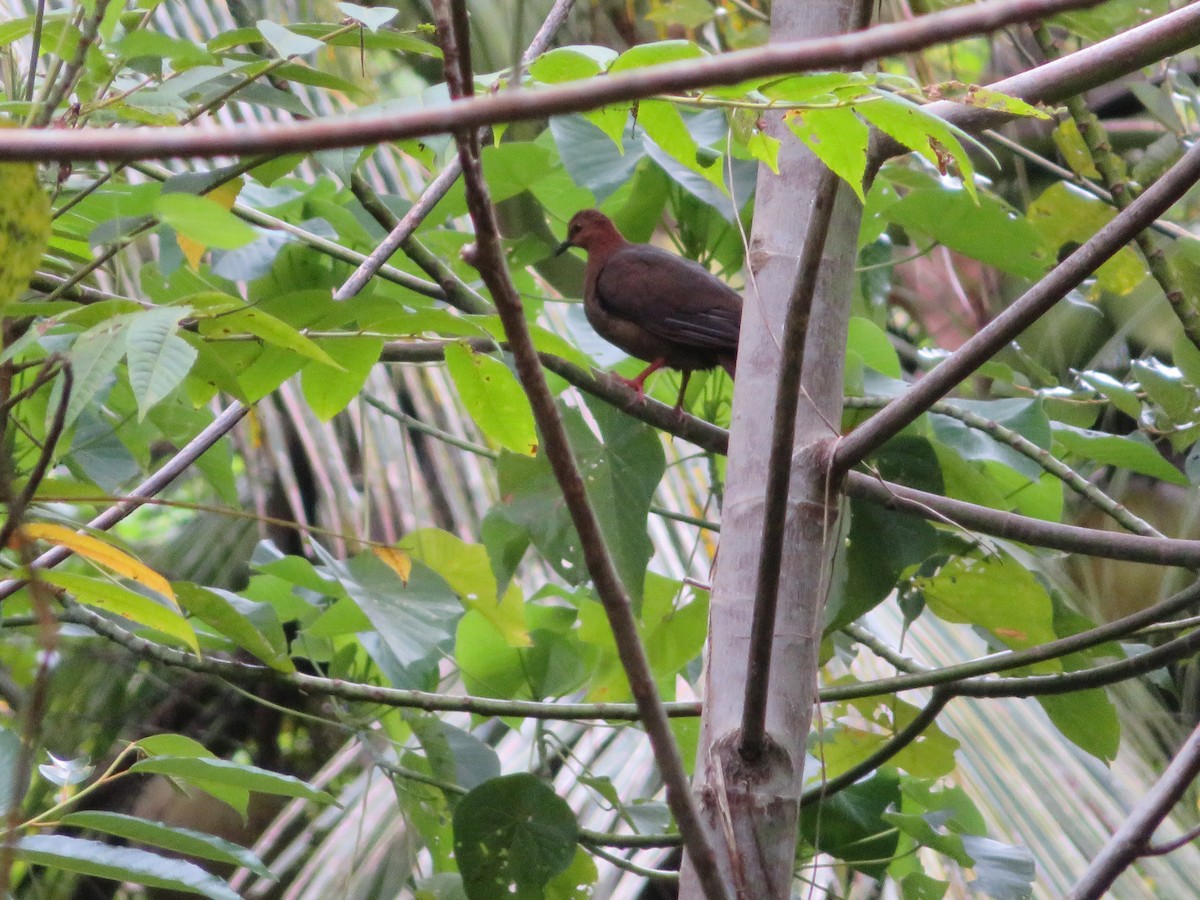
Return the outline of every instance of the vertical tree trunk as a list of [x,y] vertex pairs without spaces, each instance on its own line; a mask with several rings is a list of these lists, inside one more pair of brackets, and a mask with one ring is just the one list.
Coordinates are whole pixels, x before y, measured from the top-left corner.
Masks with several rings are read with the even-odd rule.
[[[841,419],[844,353],[860,208],[851,191],[839,188],[808,326],[791,480],[767,711],[768,751],[752,763],[738,754],[750,632],[763,526],[764,489],[778,381],[787,302],[797,275],[798,259],[815,205],[814,190],[824,167],[772,115],[766,129],[782,141],[779,176],[763,167],[759,176],[739,353],[720,555],[714,578],[704,696],[705,706],[694,788],[732,894],[757,899],[790,897],[807,735],[812,718],[823,603],[836,541],[837,496],[826,496],[826,456]],[[772,12],[771,41],[795,40],[844,33],[855,26],[860,4],[854,0],[776,0]],[[685,867],[680,897],[700,896],[694,880]]]

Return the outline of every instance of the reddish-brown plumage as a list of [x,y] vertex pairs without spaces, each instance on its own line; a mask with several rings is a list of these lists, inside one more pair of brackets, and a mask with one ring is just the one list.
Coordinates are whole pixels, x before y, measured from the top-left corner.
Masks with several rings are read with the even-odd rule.
[[588,256],[585,277],[584,311],[590,323],[601,336],[629,354],[650,364],[635,380],[621,379],[642,394],[646,377],[663,366],[683,371],[683,379],[677,409],[681,407],[690,372],[721,366],[734,376],[742,303],[740,295],[700,265],[650,245],[629,243],[606,216],[594,209],[577,212],[568,225],[567,238],[557,252],[573,246],[584,249]]

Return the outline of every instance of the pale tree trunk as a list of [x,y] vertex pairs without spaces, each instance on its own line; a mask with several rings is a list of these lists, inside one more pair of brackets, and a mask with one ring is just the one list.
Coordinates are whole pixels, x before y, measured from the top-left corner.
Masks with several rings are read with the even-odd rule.
[[[828,452],[841,418],[844,354],[860,208],[849,189],[839,189],[816,287],[804,351],[801,400],[797,420],[766,716],[768,750],[752,762],[738,753],[751,626],[763,533],[764,493],[787,304],[797,277],[798,257],[816,207],[814,193],[824,168],[773,116],[766,129],[782,141],[778,176],[763,167],[758,182],[729,447],[729,461],[719,557],[714,577],[704,695],[704,715],[693,788],[732,896],[761,900],[790,897],[806,743],[813,712],[823,604],[835,546],[837,496],[828,496],[825,474]],[[841,34],[854,28],[861,4],[853,0],[776,0],[772,8],[772,42]],[[685,865],[680,897],[702,896],[690,870]]]

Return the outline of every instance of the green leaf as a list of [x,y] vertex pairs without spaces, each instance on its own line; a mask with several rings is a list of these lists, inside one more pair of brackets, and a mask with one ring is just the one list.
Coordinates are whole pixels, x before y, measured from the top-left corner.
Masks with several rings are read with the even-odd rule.
[[1107,373],[1089,370],[1079,373],[1079,379],[1111,402],[1115,408],[1136,420],[1140,418],[1142,410],[1142,405],[1136,390],[1118,381]]
[[186,582],[173,584],[181,606],[191,614],[270,667],[278,671],[290,673],[295,671],[295,667],[288,655],[286,638],[273,609],[269,605],[257,603],[219,589],[202,587]]
[[262,877],[275,880],[275,876],[252,851],[217,836],[187,828],[171,826],[129,815],[99,811],[85,811],[66,814],[60,820],[61,825],[97,831],[172,851],[179,854],[244,867]]
[[533,457],[538,451],[538,437],[531,408],[521,385],[506,365],[488,355],[477,353],[460,343],[445,347],[445,360],[464,406],[488,439],[513,452]]
[[177,333],[180,320],[191,311],[173,307],[152,309],[132,315],[126,333],[126,351],[130,384],[138,402],[138,420],[142,421],[150,409],[174,390],[186,377],[197,357],[197,351]]
[[342,370],[338,371],[325,367],[307,366],[301,372],[301,382],[305,397],[314,413],[322,421],[328,421],[345,408],[360,392],[371,370],[379,360],[384,344],[383,339],[363,336],[352,336],[341,338],[322,338],[316,342]]
[[201,333],[208,337],[250,334],[259,338],[270,346],[290,351],[339,371],[345,370],[313,341],[283,321],[257,308],[249,307],[202,321],[200,325]]
[[72,369],[73,380],[71,392],[67,407],[65,423],[69,427],[108,383],[126,348],[126,329],[130,320],[121,316],[93,328],[79,336],[73,344],[68,356]]
[[984,192],[973,199],[963,190],[939,188],[911,190],[885,211],[886,218],[911,230],[929,236],[945,246],[962,254],[1024,278],[1037,279],[1043,275],[1051,261],[1043,238],[1028,220],[990,193]]
[[865,200],[863,189],[870,132],[868,128],[852,110],[844,107],[834,107],[826,109],[810,109],[790,110],[784,114],[784,120],[794,135],[804,143],[823,163],[854,190],[861,200]]
[[117,42],[111,46],[118,54],[127,59],[149,57],[161,60],[171,60],[176,69],[200,65],[214,65],[219,62],[218,58],[203,46],[193,41],[170,36],[162,33],[139,28],[128,32]]
[[471,791],[458,802],[453,819],[455,853],[469,900],[493,900],[499,896],[540,897],[552,878],[568,868],[575,856],[579,827],[568,804],[539,779],[532,775],[521,773],[490,780]]
[[1036,697],[1056,728],[1074,744],[1103,762],[1109,763],[1116,759],[1121,737],[1121,727],[1116,708],[1103,688],[1077,690],[1067,695],[1045,695]]
[[23,862],[118,881],[128,881],[145,887],[170,889],[204,896],[217,900],[239,900],[239,896],[222,880],[192,863],[163,856],[135,848],[117,847],[95,841],[59,835],[31,835],[17,838],[14,857]]
[[0,205],[0,309],[25,291],[46,249],[51,233],[50,205],[48,197],[38,181],[36,164],[31,163],[0,163],[0,196],[4,196],[4,203]]
[[402,665],[409,666],[439,652],[439,648],[449,639],[455,624],[462,614],[462,607],[456,595],[445,582],[430,569],[415,563],[406,584],[395,571],[373,554],[363,553],[346,563],[330,566],[349,597]]
[[650,66],[707,57],[707,53],[694,42],[683,40],[670,40],[636,45],[623,53],[609,66],[608,72],[612,73]]
[[1058,422],[1052,424],[1054,440],[1070,454],[1105,465],[1116,466],[1176,484],[1184,485],[1188,483],[1186,477],[1172,465],[1139,433],[1121,436],[1069,426]]
[[[1026,213],[1028,219],[1054,252],[1084,243],[1109,222],[1117,214],[1113,207],[1065,182],[1059,181],[1053,184],[1028,205]],[[1134,250],[1128,246],[1121,249],[1097,269],[1095,274],[1099,287],[1120,295],[1128,294],[1146,278],[1145,267]]]
[[302,55],[316,51],[325,46],[323,42],[297,33],[277,23],[263,19],[256,23],[259,32],[262,36],[280,56],[286,58]]
[[[952,449],[963,459],[979,462],[995,462],[1022,474],[1031,481],[1037,481],[1045,471],[1037,461],[1015,450],[981,430],[967,425],[955,417],[930,413],[931,434],[939,443]],[[1012,398],[992,401],[954,400],[953,405],[1004,427],[1027,439],[1041,449],[1049,449],[1051,442],[1051,430],[1040,401]]]
[[58,570],[47,570],[44,574],[45,580],[73,594],[80,603],[110,612],[174,638],[200,656],[200,650],[194,629],[181,615],[171,608],[104,578],[96,578]]
[[526,190],[558,168],[558,162],[551,149],[534,143],[513,141],[498,145],[489,145],[483,148],[481,155],[484,173],[495,202],[506,200]]
[[[635,601],[640,601],[644,578],[653,547],[647,535],[646,524],[651,498],[665,470],[665,459],[656,431],[598,402],[588,407],[599,425],[601,441],[576,410],[565,410],[564,421],[594,509],[600,521],[606,542],[624,584]],[[532,459],[504,453],[497,464],[502,501],[493,508],[496,514],[524,528],[547,562],[570,584],[579,584],[589,578],[576,531],[561,499],[561,491],[544,456]]]
[[722,156],[709,148],[698,145],[678,109],[670,102],[655,100],[644,100],[639,103],[636,113],[637,124],[662,151],[689,170],[696,173],[719,189],[723,193],[729,193],[725,183],[724,166],[718,163]]
[[1100,172],[1096,169],[1091,153],[1078,128],[1077,124],[1073,118],[1068,117],[1052,130],[1052,139],[1060,154],[1074,172],[1082,177],[1094,179],[1102,178]]
[[164,222],[180,234],[204,246],[231,250],[247,245],[259,237],[258,232],[212,199],[185,193],[175,192],[160,194],[155,203],[155,213]]
[[547,84],[554,84],[591,77],[600,74],[611,61],[616,58],[616,52],[607,48],[567,46],[551,50],[541,55],[530,64],[529,73],[535,80]]
[[[915,582],[931,611],[944,621],[976,625],[990,631],[1007,646],[1018,650],[1054,640],[1057,636],[1054,630],[1052,604],[1045,590],[1032,573],[1008,556],[991,555],[985,558],[957,557],[948,562],[934,577],[916,578]],[[1055,660],[1035,666],[1036,671],[1059,671],[1061,667]]]
[[512,585],[501,600],[497,595],[497,585],[487,550],[483,545],[466,543],[456,536],[440,529],[426,528],[408,534],[398,546],[441,576],[456,593],[465,608],[475,610],[489,620],[511,647],[528,647],[531,643],[525,620],[525,609],[519,587]]
[[321,803],[332,803],[335,799],[324,791],[317,790],[294,776],[280,774],[254,766],[216,758],[157,756],[134,763],[128,770],[132,773],[158,774],[193,783],[202,788],[207,784],[226,785],[246,790],[280,796],[299,798]]
[[1000,900],[1018,900],[1032,896],[1036,868],[1033,856],[1027,848],[1009,845],[984,837],[972,835],[962,835],[961,840],[964,851],[972,858],[971,867],[977,877],[967,885],[972,893],[977,893]]
[[833,631],[853,622],[884,600],[893,590],[904,572],[926,560],[937,549],[937,532],[929,522],[886,510],[877,504],[852,499],[849,503],[849,529],[845,563],[846,579],[840,590],[832,595],[826,610],[826,631]]
[[819,803],[809,804],[801,810],[800,837],[810,853],[818,850],[846,863],[849,867],[876,879],[881,879],[898,844],[900,834],[882,817],[885,811],[900,804],[899,778],[896,772],[884,769],[876,772],[871,778],[843,790]]
[[467,689],[472,694],[505,699],[530,698],[529,679],[523,664],[523,656],[519,648],[510,644],[495,626],[478,609],[471,609],[460,619],[455,633],[454,658],[459,667]]
[[858,354],[864,364],[879,373],[898,380],[904,376],[896,350],[886,332],[869,320],[861,317],[853,316],[849,322],[847,348]]
[[888,93],[876,93],[876,101],[857,104],[854,108],[861,116],[905,146],[915,151],[941,171],[945,171],[947,153],[958,164],[964,188],[972,198],[976,198],[973,163],[949,125],[902,97]]

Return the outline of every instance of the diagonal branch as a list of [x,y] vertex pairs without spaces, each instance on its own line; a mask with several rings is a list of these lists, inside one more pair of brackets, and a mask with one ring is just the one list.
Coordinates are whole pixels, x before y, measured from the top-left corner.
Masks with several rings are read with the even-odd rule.
[[[547,456],[580,540],[587,568],[608,618],[618,655],[624,668],[665,785],[668,804],[676,820],[688,854],[709,900],[719,900],[726,896],[714,854],[693,803],[681,755],[670,727],[638,632],[629,597],[609,555],[601,528],[587,497],[586,487],[544,376],[519,295],[508,275],[493,209],[479,159],[477,132],[462,128],[455,134],[463,169],[468,207],[476,232],[475,262],[488,286],[505,331],[517,373],[528,396]],[[433,7],[443,45],[447,83],[453,97],[471,89],[464,0],[438,0]]]
[[1146,850],[1154,830],[1166,817],[1200,773],[1200,725],[1198,725],[1176,755],[1162,776],[1109,840],[1068,894],[1068,900],[1090,900],[1104,896],[1116,878]]
[[856,465],[926,411],[1042,315],[1181,198],[1200,178],[1200,145],[1195,145],[1165,174],[1144,193],[1015,302],[890,405],[841,440],[834,453],[834,472],[843,472]]
[[[250,408],[235,401],[152,475],[131,491],[127,497],[91,520],[86,527],[93,530],[105,530],[112,527],[140,507],[146,499],[154,497],[185,471],[205,452],[232,429],[248,412]],[[32,568],[43,569],[52,568],[71,556],[71,551],[60,545],[38,556],[32,563]],[[28,583],[26,579],[8,579],[0,582],[0,603]]]

